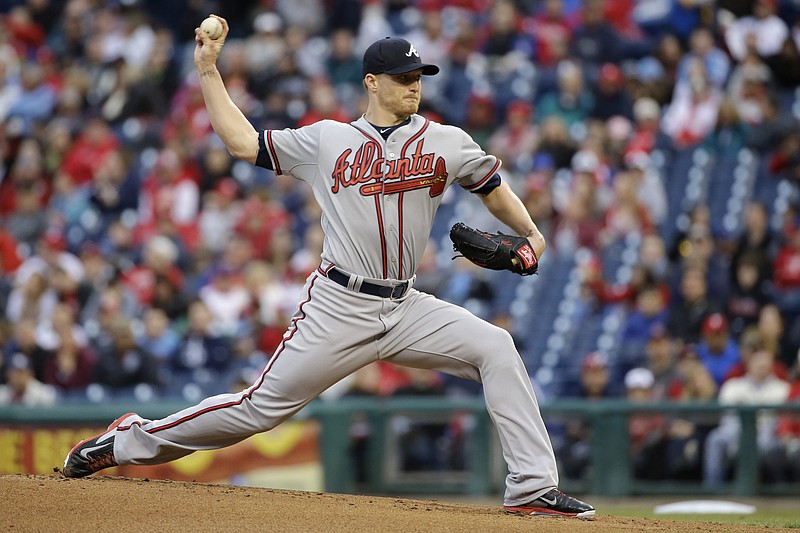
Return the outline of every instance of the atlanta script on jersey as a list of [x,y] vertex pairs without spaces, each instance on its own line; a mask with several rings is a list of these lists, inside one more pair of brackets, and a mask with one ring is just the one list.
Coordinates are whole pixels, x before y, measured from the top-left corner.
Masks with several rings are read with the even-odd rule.
[[496,173],[501,163],[493,156],[488,155],[462,130],[428,120],[418,115],[412,115],[410,123],[395,130],[385,141],[370,123],[363,118],[348,124],[326,120],[298,129],[264,131],[263,141],[276,173],[291,175],[309,183],[323,211],[321,223],[326,236],[322,259],[350,272],[377,279],[407,279],[415,273],[427,243],[421,236],[428,236],[444,191],[455,182],[470,191],[477,190]]

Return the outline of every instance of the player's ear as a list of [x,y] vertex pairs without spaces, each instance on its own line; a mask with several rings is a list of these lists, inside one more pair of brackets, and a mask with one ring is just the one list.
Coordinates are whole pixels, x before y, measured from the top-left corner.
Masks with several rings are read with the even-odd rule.
[[377,90],[377,77],[373,74],[368,73],[364,78],[363,83],[365,88],[369,91],[373,92]]

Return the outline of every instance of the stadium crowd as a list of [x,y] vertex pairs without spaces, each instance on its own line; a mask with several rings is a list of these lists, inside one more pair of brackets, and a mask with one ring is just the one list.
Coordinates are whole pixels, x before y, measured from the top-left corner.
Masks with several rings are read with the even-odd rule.
[[[792,0],[499,0],[269,0],[229,2],[202,0],[0,0],[0,366],[0,404],[46,405],[63,400],[198,398],[248,385],[281,341],[306,277],[317,265],[322,244],[318,207],[307,189],[289,178],[233,160],[211,130],[192,63],[193,29],[210,11],[228,19],[231,29],[219,65],[233,99],[258,129],[299,127],[324,118],[350,122],[364,110],[360,55],[370,42],[390,34],[408,38],[426,61],[441,66],[441,74],[424,81],[423,115],[459,126],[504,162],[502,176],[521,196],[550,243],[541,268],[546,271],[549,257],[591,252],[581,268],[581,304],[585,314],[623,308],[625,319],[614,354],[593,351],[569,355],[575,378],[547,397],[627,397],[633,402],[719,400],[722,404],[800,402],[800,213],[795,190],[800,176],[800,4]],[[735,420],[650,416],[630,420],[638,474],[654,477],[701,476],[709,485],[723,482],[740,431]],[[676,153],[699,147],[711,155],[749,153],[761,163],[755,180],[788,184],[790,200],[777,212],[771,198],[749,193],[739,221],[722,225],[703,200],[675,202],[665,168]],[[469,308],[511,331],[524,353],[527,325],[514,320],[497,294],[497,278],[452,257],[441,242],[443,221],[418,276],[417,287]],[[377,365],[364,369],[327,396],[474,393],[478,389],[437,374]],[[757,423],[765,473],[773,480],[800,480],[800,421],[767,413]],[[580,478],[586,467],[585,427],[575,423],[554,436],[564,474]],[[634,234],[642,239],[634,269],[627,279],[609,279],[603,269],[603,251]],[[468,212],[474,199],[453,189],[445,199],[445,214]],[[559,302],[528,302],[533,306],[557,306]]]

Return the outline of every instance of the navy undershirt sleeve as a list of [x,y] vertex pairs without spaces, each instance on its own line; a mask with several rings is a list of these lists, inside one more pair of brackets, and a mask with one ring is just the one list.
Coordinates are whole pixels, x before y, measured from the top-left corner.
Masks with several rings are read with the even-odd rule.
[[471,193],[475,194],[475,193],[479,194],[486,195],[498,187],[499,187],[502,182],[501,177],[496,172],[492,177],[487,180],[485,184],[478,189],[470,191]]
[[255,165],[264,168],[271,170],[274,170],[273,165],[268,153],[264,137],[264,131],[260,130],[258,136],[258,144],[259,148]]

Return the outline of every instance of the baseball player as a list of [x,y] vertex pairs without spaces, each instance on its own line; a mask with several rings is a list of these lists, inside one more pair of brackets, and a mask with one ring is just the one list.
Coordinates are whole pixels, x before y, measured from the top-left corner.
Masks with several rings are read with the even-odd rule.
[[421,76],[436,75],[438,66],[423,63],[413,45],[403,39],[388,38],[372,43],[363,56],[363,83],[368,95],[367,112],[350,124],[326,120],[295,130],[256,131],[230,98],[215,64],[230,28],[222,18],[223,35],[214,41],[197,28],[194,58],[211,124],[233,156],[307,182],[322,209],[321,225],[326,235],[319,267],[307,278],[302,297],[281,342],[255,383],[239,393],[215,396],[160,420],[148,420],[130,412],[114,421],[105,432],[77,444],[66,457],[63,472],[66,477],[82,477],[114,465],[165,463],[194,452],[231,445],[283,422],[334,383],[370,363],[381,360],[405,366],[435,370],[483,382],[486,406],[499,434],[508,468],[503,507],[513,513],[593,518],[594,507],[559,492],[556,461],[525,366],[507,332],[480,319],[464,309],[414,289],[414,275],[426,246],[436,211],[447,188],[455,184],[477,194],[495,217],[527,239],[537,259],[545,251],[544,239],[516,194],[496,175],[501,162],[486,153],[462,130],[433,122],[417,114],[421,93]]

